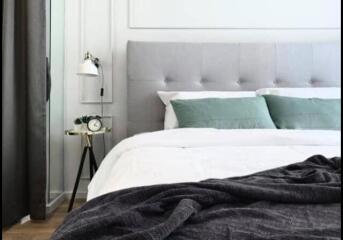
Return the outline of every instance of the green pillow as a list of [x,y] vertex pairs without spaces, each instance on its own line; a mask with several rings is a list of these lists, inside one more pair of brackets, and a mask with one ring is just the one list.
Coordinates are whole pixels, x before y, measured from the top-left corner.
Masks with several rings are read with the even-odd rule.
[[270,114],[277,128],[284,129],[313,129],[340,130],[340,113],[341,103],[340,99],[330,99],[308,98],[300,98],[271,95],[263,95],[267,103]]
[[274,129],[276,128],[269,114],[265,99],[262,97],[249,97],[247,98],[210,98],[202,99],[180,100],[172,100],[171,103],[178,120],[180,128],[207,128],[230,129],[242,129],[265,128]]

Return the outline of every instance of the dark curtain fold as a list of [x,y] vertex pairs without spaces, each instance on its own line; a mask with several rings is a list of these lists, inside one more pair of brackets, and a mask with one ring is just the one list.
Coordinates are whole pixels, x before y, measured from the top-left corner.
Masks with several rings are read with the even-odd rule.
[[45,0],[3,0],[2,43],[2,168],[2,216],[3,226],[8,226],[16,222],[26,215],[30,215],[31,219],[44,219],[46,204],[46,66],[45,62],[46,52],[46,37]]

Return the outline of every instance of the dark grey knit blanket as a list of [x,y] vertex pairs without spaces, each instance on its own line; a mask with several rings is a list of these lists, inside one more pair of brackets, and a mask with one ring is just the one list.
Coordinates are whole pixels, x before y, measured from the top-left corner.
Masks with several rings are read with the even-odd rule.
[[317,154],[303,162],[246,176],[224,179],[211,179],[196,183],[165,184],[127,189],[103,195],[88,202],[80,208],[73,211],[67,216],[64,222],[56,231],[52,237],[53,240],[62,239],[82,239],[151,240],[188,240],[193,239],[216,240],[268,240],[341,239],[341,157],[328,159]]

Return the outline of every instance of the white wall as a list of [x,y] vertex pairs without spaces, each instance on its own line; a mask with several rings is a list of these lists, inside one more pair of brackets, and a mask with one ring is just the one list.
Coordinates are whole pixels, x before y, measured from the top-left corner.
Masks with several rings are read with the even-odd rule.
[[130,0],[129,17],[129,26],[133,28],[218,28],[226,29],[231,28],[246,28],[284,29],[325,28],[339,28],[340,24],[339,17],[340,13],[339,6],[341,1],[335,0],[162,0]]
[[[65,100],[65,128],[71,128],[73,119],[83,114],[98,112],[99,106],[97,96],[96,81],[89,79],[83,81],[75,74],[79,63],[85,50],[89,50],[102,59],[105,67],[107,92],[105,93],[107,103],[105,107],[106,123],[109,127],[113,127],[113,133],[107,137],[107,150],[121,139],[126,136],[126,45],[128,40],[153,41],[215,42],[295,42],[336,41],[340,40],[340,0],[276,0],[288,6],[282,17],[275,16],[271,13],[261,21],[254,24],[245,21],[246,8],[250,18],[259,18],[259,14],[265,10],[259,6],[259,11],[252,11],[249,3],[268,2],[267,0],[225,0],[223,7],[230,7],[229,3],[236,4],[237,9],[233,24],[229,21],[233,16],[222,14],[220,19],[206,21],[209,16],[200,17],[199,12],[192,18],[192,7],[199,1],[202,8],[218,9],[223,1],[203,0],[163,0],[172,7],[172,14],[159,19],[159,13],[163,10],[159,0],[131,0],[130,5],[128,0],[72,0],[65,3]],[[78,137],[65,137],[65,191],[71,191],[74,183],[81,152],[81,143]],[[85,178],[81,183],[80,192],[85,193],[88,182]],[[273,11],[274,5],[268,5],[267,12]],[[187,9],[172,4],[186,5]],[[142,2],[148,4],[148,7],[141,7]],[[102,142],[96,141],[97,150]],[[277,20],[275,24],[265,24],[273,21]],[[312,22],[307,22],[308,18],[314,19]],[[315,20],[316,14],[321,14]],[[195,21],[201,17],[201,22]],[[88,176],[87,170],[83,176]],[[318,13],[318,8],[323,10]],[[293,10],[296,6],[296,14]],[[299,25],[295,24],[299,21]],[[219,25],[223,22],[223,26]]]

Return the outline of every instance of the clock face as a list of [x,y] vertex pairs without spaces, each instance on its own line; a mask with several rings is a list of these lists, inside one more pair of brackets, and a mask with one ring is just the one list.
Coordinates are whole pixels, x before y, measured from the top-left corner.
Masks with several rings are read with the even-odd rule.
[[89,130],[94,132],[99,131],[102,127],[102,123],[100,119],[98,119],[94,118],[96,119],[91,119],[88,123],[88,128]]

